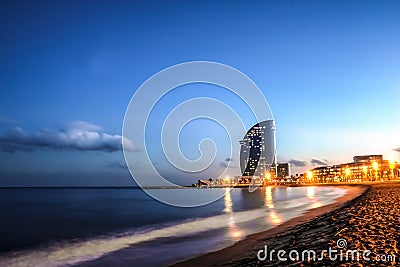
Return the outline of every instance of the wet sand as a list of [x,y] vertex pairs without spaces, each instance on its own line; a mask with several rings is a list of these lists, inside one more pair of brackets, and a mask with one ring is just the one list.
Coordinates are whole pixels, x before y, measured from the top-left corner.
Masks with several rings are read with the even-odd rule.
[[[177,263],[173,266],[297,266],[321,266],[350,265],[359,266],[372,264],[368,262],[356,261],[351,262],[340,260],[333,261],[325,254],[323,260],[309,261],[298,260],[282,262],[277,259],[276,254],[272,261],[259,261],[256,253],[266,245],[269,249],[284,250],[288,253],[292,250],[302,251],[307,250],[315,250],[317,253],[329,248],[338,249],[336,241],[341,238],[347,241],[347,249],[368,249],[372,251],[368,258],[373,259],[376,255],[390,252],[397,253],[397,244],[400,234],[398,234],[400,219],[400,184],[383,185],[339,186],[348,190],[346,195],[340,198],[335,203],[307,211],[304,215],[288,221],[275,228],[248,236],[246,239],[230,247]],[[383,266],[396,264],[393,262],[383,262]],[[346,246],[342,251],[346,252]],[[379,264],[373,262],[375,266]]]

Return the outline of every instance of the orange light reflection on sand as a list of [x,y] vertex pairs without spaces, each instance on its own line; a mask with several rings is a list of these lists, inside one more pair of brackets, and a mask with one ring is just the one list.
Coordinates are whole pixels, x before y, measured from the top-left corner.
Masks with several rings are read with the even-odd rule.
[[274,209],[274,206],[272,196],[272,187],[269,186],[265,188],[265,206],[272,209],[273,207]]
[[318,201],[313,203],[312,202],[311,208],[317,208],[322,206],[322,203]]

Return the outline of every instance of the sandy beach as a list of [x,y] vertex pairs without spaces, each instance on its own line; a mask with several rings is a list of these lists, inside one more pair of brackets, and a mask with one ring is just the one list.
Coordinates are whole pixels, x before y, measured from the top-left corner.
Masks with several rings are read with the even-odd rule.
[[[308,211],[303,215],[288,221],[275,228],[248,236],[246,239],[230,247],[181,262],[175,264],[174,266],[278,266],[286,265],[299,266],[311,265],[328,266],[346,264],[357,266],[370,263],[359,261],[333,261],[325,254],[322,260],[310,261],[295,260],[283,262],[275,258],[271,260],[260,261],[256,254],[266,246],[271,249],[288,251],[295,250],[299,251],[312,250],[319,252],[330,247],[338,249],[336,241],[341,238],[347,240],[347,247],[342,248],[345,254],[346,249],[371,250],[370,259],[385,253],[397,253],[396,245],[399,238],[396,233],[399,220],[397,216],[399,209],[398,205],[400,198],[400,185],[388,184],[389,185],[355,186],[341,186],[348,190],[346,195],[338,199],[335,203]],[[383,266],[396,264],[393,262],[380,262]]]

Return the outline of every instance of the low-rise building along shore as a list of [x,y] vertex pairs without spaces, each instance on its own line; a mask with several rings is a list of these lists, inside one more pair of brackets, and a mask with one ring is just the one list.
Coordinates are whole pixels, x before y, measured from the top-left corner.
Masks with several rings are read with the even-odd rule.
[[348,182],[365,182],[384,181],[397,180],[400,176],[400,168],[399,163],[393,160],[384,160],[382,155],[365,155],[361,156],[353,156],[353,162],[329,166],[323,166],[315,168],[309,171],[303,176],[304,178],[303,183],[325,183]]
[[290,164],[286,163],[280,163],[271,167],[271,171],[262,176],[236,176],[232,178],[229,177],[205,180],[199,180],[198,183],[193,185],[197,187],[236,187],[257,186],[280,185],[322,184],[331,183],[351,183],[376,182],[400,180],[400,164],[393,160],[384,160],[382,155],[363,155],[363,156],[353,156],[353,162],[327,166],[316,167],[303,174],[290,175]]

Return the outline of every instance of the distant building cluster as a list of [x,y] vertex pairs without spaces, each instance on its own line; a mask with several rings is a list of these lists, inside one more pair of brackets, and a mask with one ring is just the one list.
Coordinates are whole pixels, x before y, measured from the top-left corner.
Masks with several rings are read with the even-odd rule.
[[291,183],[295,181],[295,177],[290,175],[290,163],[277,163],[279,164],[274,164],[270,167],[269,171],[266,171],[263,176],[254,175],[252,176],[236,176],[232,178],[228,177],[224,178],[218,178],[214,180],[211,179],[207,180],[198,180],[198,186],[215,186],[219,187],[230,186],[240,186],[257,185],[262,186],[270,184],[276,184]]
[[400,173],[400,167],[398,163],[392,160],[384,160],[382,155],[365,155],[361,156],[353,156],[353,162],[343,164],[328,166],[324,166],[315,168],[306,173],[303,177],[303,181],[299,182],[325,183],[346,182],[362,182],[385,181],[399,179]]
[[256,124],[249,129],[242,140],[238,142],[241,144],[240,159],[241,176],[218,178],[214,180],[210,178],[209,180],[198,180],[197,186],[201,187],[218,186],[233,186],[264,185],[268,183],[275,183],[279,181],[290,177],[290,167],[289,163],[276,163],[276,156],[275,125],[274,120],[267,120]]
[[239,141],[241,145],[240,158],[240,166],[242,175],[240,176],[220,178],[213,180],[198,180],[198,186],[237,186],[260,185],[264,185],[274,183],[279,183],[285,181],[291,181],[290,168],[290,163],[277,163],[276,160],[275,124],[273,120],[268,120],[256,124],[250,128],[244,137],[243,140]]

